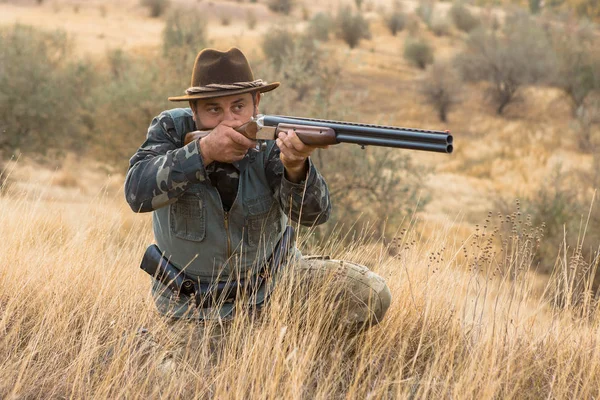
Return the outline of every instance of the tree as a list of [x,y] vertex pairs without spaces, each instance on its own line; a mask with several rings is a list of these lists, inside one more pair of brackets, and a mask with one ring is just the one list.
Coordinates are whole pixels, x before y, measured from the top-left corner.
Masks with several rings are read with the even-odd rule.
[[552,46],[557,56],[557,71],[553,81],[554,86],[560,88],[570,100],[573,117],[585,113],[584,107],[587,100],[594,90],[600,90],[600,58],[595,50],[599,44],[590,26],[578,22],[574,24],[568,21],[564,23],[551,25],[550,34]]
[[496,108],[497,114],[503,114],[506,106],[518,99],[521,87],[528,84],[533,84],[550,81],[556,67],[556,59],[546,35],[539,25],[527,15],[521,14],[516,14],[508,17],[501,31],[490,31],[481,27],[472,32],[467,39],[466,48],[456,59],[456,63],[464,79],[470,81],[486,81],[490,83],[488,94]]
[[414,64],[421,69],[425,69],[429,64],[433,63],[434,59],[433,50],[431,46],[425,41],[421,39],[413,39],[409,38],[405,43],[404,50],[404,58]]
[[337,31],[338,37],[344,40],[348,44],[351,49],[357,46],[361,39],[370,39],[371,35],[368,22],[359,11],[355,15],[349,6],[340,8],[336,19]]
[[440,121],[447,122],[447,116],[449,112],[454,106],[460,102],[461,90],[462,86],[460,77],[450,63],[444,62],[437,62],[430,66],[424,79],[420,81],[419,90],[424,98],[425,102],[431,105],[436,109]]
[[396,2],[393,6],[391,12],[384,14],[384,21],[386,26],[392,34],[394,36],[405,27],[406,21],[406,16],[402,11],[400,5]]

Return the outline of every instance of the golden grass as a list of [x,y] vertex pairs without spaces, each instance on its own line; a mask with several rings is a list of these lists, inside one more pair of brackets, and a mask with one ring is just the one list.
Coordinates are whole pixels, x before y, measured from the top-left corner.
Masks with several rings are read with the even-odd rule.
[[[332,323],[336,310],[322,303],[318,292],[307,304],[291,306],[290,293],[279,292],[260,319],[243,314],[229,326],[227,335],[219,342],[192,325],[172,327],[156,313],[149,294],[149,278],[138,267],[143,248],[152,241],[149,215],[135,215],[128,210],[119,191],[112,192],[87,188],[87,194],[67,203],[21,191],[0,197],[0,322],[0,398],[441,398],[591,398],[600,395],[600,353],[597,308],[587,293],[578,304],[559,309],[552,306],[553,297],[539,288],[528,254],[535,241],[523,226],[515,225],[516,235],[500,251],[491,245],[495,221],[463,238],[465,228],[450,222],[432,229],[414,223],[394,240],[395,251],[381,244],[342,246],[333,239],[324,250],[333,256],[365,264],[386,278],[394,299],[383,322],[358,336],[347,336]],[[565,267],[547,287],[559,285],[568,293],[571,271]],[[144,349],[145,342],[135,335],[140,326],[147,328],[157,344]],[[45,187],[38,193],[53,192],[55,187]],[[166,363],[166,354],[176,355]]]

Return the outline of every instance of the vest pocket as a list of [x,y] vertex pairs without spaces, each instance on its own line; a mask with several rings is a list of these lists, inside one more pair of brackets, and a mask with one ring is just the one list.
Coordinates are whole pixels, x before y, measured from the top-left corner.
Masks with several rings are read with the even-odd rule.
[[192,241],[200,241],[204,239],[205,235],[205,203],[199,191],[188,191],[181,196],[177,201],[170,206],[170,227],[173,234],[179,238]]
[[248,215],[246,219],[247,225],[248,245],[255,248],[260,243],[261,239],[267,240],[271,237],[276,237],[281,230],[280,215],[278,205],[273,199],[271,195],[268,195],[254,199],[250,199],[247,203],[248,211]]

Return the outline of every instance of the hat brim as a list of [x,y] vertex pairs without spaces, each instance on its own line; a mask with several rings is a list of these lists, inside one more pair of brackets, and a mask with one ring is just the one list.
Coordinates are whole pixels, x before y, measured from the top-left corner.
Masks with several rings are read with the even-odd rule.
[[278,82],[274,82],[263,86],[232,90],[225,90],[202,93],[198,93],[190,95],[178,96],[173,97],[169,97],[168,100],[174,102],[213,98],[233,95],[240,94],[257,91],[262,93],[271,91],[277,88],[281,84]]

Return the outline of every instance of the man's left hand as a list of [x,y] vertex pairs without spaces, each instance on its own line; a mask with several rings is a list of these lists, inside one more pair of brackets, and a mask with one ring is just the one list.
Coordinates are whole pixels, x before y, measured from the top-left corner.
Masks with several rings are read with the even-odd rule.
[[298,183],[305,179],[308,171],[308,165],[307,160],[314,150],[318,148],[328,148],[328,146],[310,146],[305,144],[301,141],[293,130],[289,130],[286,132],[280,132],[276,141],[276,143],[280,150],[280,158],[285,169],[286,178],[292,182]]

